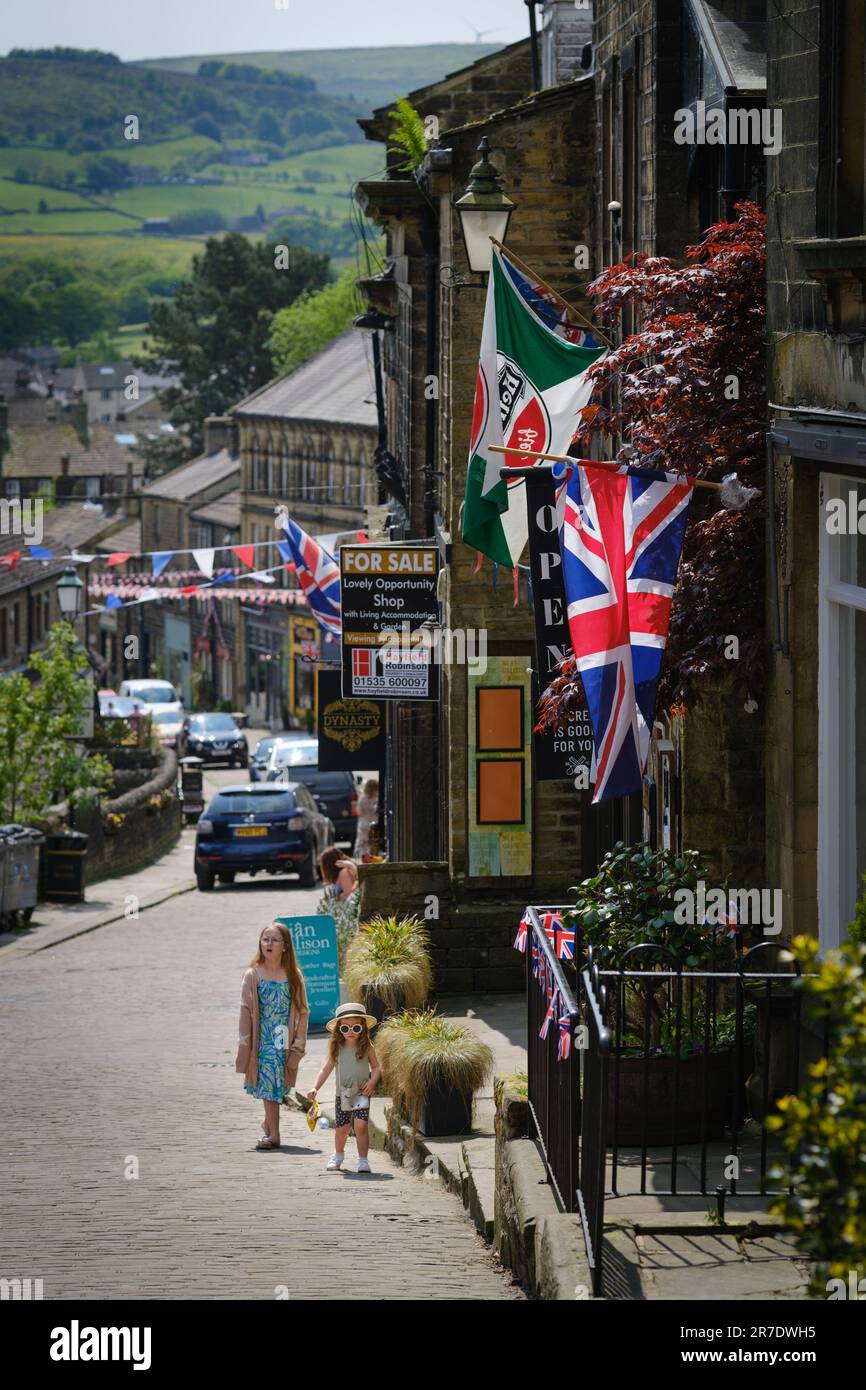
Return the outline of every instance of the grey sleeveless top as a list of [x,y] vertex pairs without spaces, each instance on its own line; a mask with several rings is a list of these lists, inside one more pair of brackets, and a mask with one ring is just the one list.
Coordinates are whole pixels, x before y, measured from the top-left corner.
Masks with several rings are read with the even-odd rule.
[[338,1053],[336,1083],[341,1109],[346,1110],[354,1108],[359,1100],[361,1089],[371,1077],[371,1067],[368,1057],[359,1058],[355,1049],[343,1045]]

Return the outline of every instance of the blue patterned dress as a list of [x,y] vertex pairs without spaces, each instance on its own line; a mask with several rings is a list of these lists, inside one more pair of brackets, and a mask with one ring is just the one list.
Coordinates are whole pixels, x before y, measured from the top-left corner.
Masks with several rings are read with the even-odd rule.
[[258,1077],[256,1086],[245,1083],[244,1090],[258,1099],[279,1102],[283,1102],[285,1090],[284,1072],[291,1001],[289,983],[284,981],[274,981],[258,977],[259,1022]]

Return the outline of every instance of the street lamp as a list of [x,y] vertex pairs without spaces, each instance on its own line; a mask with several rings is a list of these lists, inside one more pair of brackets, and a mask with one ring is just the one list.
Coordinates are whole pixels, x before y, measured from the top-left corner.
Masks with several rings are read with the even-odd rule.
[[503,194],[498,169],[488,160],[489,142],[486,136],[481,139],[478,148],[479,160],[472,168],[466,193],[454,203],[460,222],[470,270],[476,274],[489,274],[492,264],[492,237],[501,242],[505,240],[514,203]]
[[72,564],[65,568],[61,577],[56,585],[61,615],[71,625],[79,615],[81,610],[84,586]]

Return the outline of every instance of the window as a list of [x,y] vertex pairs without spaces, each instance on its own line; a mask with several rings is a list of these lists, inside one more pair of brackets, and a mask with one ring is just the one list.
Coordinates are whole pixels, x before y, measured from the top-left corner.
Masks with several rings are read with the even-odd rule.
[[844,938],[862,888],[861,876],[866,872],[866,535],[857,533],[837,535],[828,533],[827,500],[839,497],[846,505],[849,518],[866,514],[866,481],[824,474],[821,481],[819,528],[819,662],[818,697],[819,756],[818,767],[818,890],[819,928],[822,949],[834,948]]
[[866,125],[866,60],[862,0],[829,0],[829,71],[823,87],[826,102],[824,126],[827,135],[824,156],[830,223],[826,230],[830,236],[838,238],[863,235],[866,230],[866,200],[864,196],[864,169],[866,162],[864,147],[864,129]]

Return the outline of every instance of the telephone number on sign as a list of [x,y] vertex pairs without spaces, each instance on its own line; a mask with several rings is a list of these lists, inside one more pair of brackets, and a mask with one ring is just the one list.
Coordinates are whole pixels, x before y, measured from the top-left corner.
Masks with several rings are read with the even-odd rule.
[[419,692],[425,695],[428,690],[429,682],[427,674],[413,676],[401,671],[392,675],[360,677],[353,677],[352,688],[353,694],[371,693],[376,691],[403,692]]

